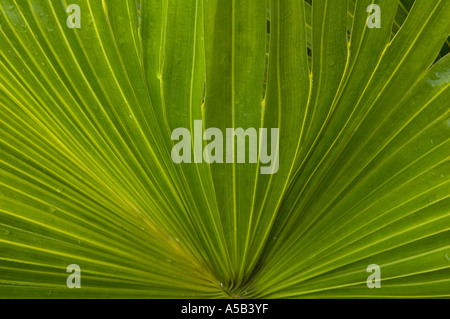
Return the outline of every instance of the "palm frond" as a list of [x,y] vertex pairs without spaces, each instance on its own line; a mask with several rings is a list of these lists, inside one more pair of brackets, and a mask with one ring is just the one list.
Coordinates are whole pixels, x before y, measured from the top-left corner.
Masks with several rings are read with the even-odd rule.
[[[211,298],[450,297],[449,108],[450,58],[449,54],[450,2],[443,0],[310,0],[145,0],[103,1],[97,0],[27,1],[1,0],[0,11],[0,296],[4,298],[89,297],[164,298]],[[275,174],[260,174],[261,163],[205,163],[201,150],[207,143],[192,140],[194,163],[175,164],[171,157],[173,129],[183,127],[194,133],[198,119],[205,128],[279,128],[278,169]],[[66,284],[68,264],[81,266],[81,289],[69,289]],[[367,7],[375,3],[381,7],[381,28],[367,28]],[[76,3],[81,9],[81,28],[67,27],[67,5]],[[381,289],[367,288],[368,266],[378,264],[382,274]]]

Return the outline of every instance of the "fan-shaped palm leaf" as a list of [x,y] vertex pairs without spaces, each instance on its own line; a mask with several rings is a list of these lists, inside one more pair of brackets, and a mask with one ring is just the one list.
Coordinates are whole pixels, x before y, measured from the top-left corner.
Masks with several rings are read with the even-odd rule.
[[[0,13],[0,297],[273,297],[450,297],[449,108],[450,61],[448,39],[450,28],[450,2],[445,0],[337,0],[244,0],[133,0],[121,1],[75,0],[67,1],[1,0]],[[205,128],[279,128],[279,170],[274,174],[260,174],[260,164],[173,163],[171,132],[180,126],[194,132],[194,120],[202,120]],[[80,265],[82,289],[67,289],[67,265]],[[381,290],[366,287],[367,265],[381,266]],[[381,8],[381,28],[367,28],[367,7],[376,2]],[[69,28],[66,22],[69,3],[81,7],[81,28]],[[199,161],[203,153],[194,152],[193,156]]]

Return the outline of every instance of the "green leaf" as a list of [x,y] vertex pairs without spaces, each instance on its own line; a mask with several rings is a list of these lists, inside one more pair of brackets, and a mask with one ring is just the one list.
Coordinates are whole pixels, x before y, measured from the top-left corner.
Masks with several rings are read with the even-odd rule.
[[[449,141],[450,60],[449,50],[450,2],[443,0],[247,0],[130,0],[120,1],[78,0],[68,1],[0,0],[0,298],[414,298],[450,296],[450,187]],[[256,163],[250,163],[249,138],[244,163],[238,162],[237,137],[228,148],[226,128],[256,129],[258,142]],[[176,164],[171,155],[177,142],[171,134],[180,127],[191,132],[191,163]],[[201,138],[208,127],[223,131],[223,162],[208,163],[203,151],[211,141]],[[381,8],[381,28],[369,28],[367,7],[375,3]],[[68,4],[78,5],[81,10],[81,28],[68,28]],[[381,267],[381,288],[368,288],[369,264]],[[70,289],[67,284],[73,263],[81,268],[81,288]],[[268,143],[268,153],[274,155],[270,164],[262,163],[264,137]],[[259,129],[268,129],[263,137]]]
[[[231,0],[233,1],[204,0],[206,77],[206,93],[204,111],[205,128],[214,127],[222,130],[224,139],[226,139],[226,128],[240,128],[244,129],[261,127],[265,52],[265,42],[266,10],[264,1],[259,0],[243,1]],[[257,164],[237,164],[237,155],[224,145],[224,163],[213,163],[210,167],[221,224],[225,235],[225,240],[230,261],[231,273],[224,281],[225,286],[233,289],[240,286],[246,271],[243,265],[250,235],[255,193],[255,184],[260,170]],[[234,158],[233,163],[229,163],[228,157]],[[236,145],[236,139],[232,138],[232,145]]]

